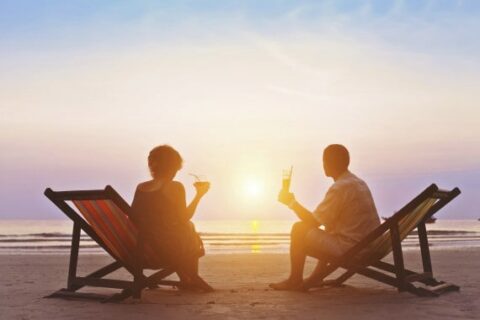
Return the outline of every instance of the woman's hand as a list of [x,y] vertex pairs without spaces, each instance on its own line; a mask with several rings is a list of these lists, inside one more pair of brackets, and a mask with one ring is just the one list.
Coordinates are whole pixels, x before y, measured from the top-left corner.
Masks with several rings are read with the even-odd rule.
[[194,186],[196,190],[196,194],[195,196],[191,202],[186,209],[187,213],[186,217],[189,221],[193,216],[199,203],[201,199],[208,191],[210,187],[210,182],[203,181],[199,181],[194,183]]
[[197,194],[198,197],[203,197],[208,191],[210,187],[210,182],[206,182],[202,181],[203,182],[195,182],[194,184]]

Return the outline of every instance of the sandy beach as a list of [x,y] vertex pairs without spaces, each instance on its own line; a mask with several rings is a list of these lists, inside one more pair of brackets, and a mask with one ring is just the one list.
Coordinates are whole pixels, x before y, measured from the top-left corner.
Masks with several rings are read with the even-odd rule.
[[[350,279],[345,287],[321,289],[307,293],[278,292],[268,289],[267,283],[284,278],[288,270],[288,256],[284,254],[261,254],[213,255],[202,258],[201,273],[218,291],[206,294],[180,292],[171,288],[145,290],[140,303],[125,302],[105,304],[90,300],[45,299],[41,297],[65,286],[69,256],[63,255],[0,255],[0,288],[1,292],[0,319],[130,319],[134,318],[151,319],[179,319],[194,318],[227,319],[383,319],[477,319],[480,312],[480,249],[475,249],[432,251],[432,257],[435,275],[440,279],[461,285],[461,292],[448,293],[438,298],[422,298],[406,293],[399,293],[394,289],[360,276]],[[108,257],[99,255],[82,255],[80,259],[80,270],[87,272],[110,261]],[[420,268],[419,252],[411,251],[405,254],[408,268]],[[311,269],[314,263],[310,259],[306,269]],[[109,292],[105,289],[96,289],[104,294]],[[126,274],[119,272],[118,277],[125,278]]]

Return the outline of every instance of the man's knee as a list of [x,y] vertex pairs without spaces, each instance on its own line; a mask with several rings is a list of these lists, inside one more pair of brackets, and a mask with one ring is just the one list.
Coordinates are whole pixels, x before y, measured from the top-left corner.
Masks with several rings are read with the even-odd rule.
[[291,235],[292,237],[305,236],[307,232],[311,227],[311,226],[302,221],[301,221],[294,223],[291,230]]

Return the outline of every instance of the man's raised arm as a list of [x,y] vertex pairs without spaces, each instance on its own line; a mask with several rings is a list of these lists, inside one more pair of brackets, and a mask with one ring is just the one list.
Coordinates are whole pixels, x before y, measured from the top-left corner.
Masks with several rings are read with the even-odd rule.
[[295,198],[293,193],[284,192],[280,192],[278,197],[278,201],[286,205],[295,212],[296,215],[304,222],[311,225],[315,226],[319,226],[319,222],[315,218],[311,212],[300,204]]

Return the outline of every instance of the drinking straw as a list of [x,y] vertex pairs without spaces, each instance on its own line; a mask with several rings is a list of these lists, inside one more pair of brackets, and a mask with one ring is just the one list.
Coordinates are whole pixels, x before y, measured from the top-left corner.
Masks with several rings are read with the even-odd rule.
[[200,182],[201,180],[198,175],[191,173],[188,174],[192,176],[193,176],[197,182]]

